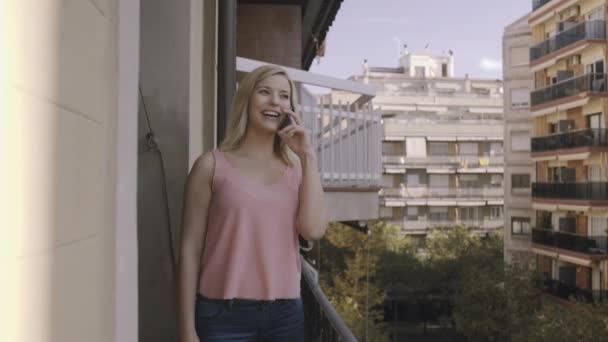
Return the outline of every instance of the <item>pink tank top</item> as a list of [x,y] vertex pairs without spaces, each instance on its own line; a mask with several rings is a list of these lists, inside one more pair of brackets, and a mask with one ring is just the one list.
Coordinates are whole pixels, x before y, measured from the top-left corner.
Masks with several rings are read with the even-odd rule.
[[214,149],[215,165],[212,189],[212,196],[208,213],[207,236],[202,258],[199,292],[206,297],[220,299],[230,299],[234,298],[264,300],[300,297],[300,278],[301,272],[298,236],[296,226],[299,187],[301,179],[301,170],[297,167],[288,167],[279,180],[269,185],[258,183],[248,178],[230,164],[223,152]]

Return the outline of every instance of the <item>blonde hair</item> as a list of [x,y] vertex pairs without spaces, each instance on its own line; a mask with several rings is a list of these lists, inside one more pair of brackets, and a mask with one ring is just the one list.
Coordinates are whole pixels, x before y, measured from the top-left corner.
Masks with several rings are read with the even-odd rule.
[[[237,149],[242,144],[248,124],[248,115],[250,98],[259,82],[276,75],[283,75],[287,80],[290,87],[290,102],[291,108],[296,108],[297,98],[295,85],[284,69],[273,65],[265,65],[255,69],[245,76],[241,81],[232,102],[224,137],[219,149],[226,151]],[[274,135],[273,148],[275,155],[288,165],[293,166],[293,160],[294,154],[278,135]]]

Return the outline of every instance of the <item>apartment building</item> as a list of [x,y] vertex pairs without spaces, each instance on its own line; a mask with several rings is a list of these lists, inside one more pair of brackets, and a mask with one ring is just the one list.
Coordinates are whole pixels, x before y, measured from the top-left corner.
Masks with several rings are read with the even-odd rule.
[[532,245],[538,271],[545,275],[549,291],[564,298],[573,294],[591,301],[605,295],[608,272],[607,230],[608,226],[608,140],[606,126],[606,114],[608,110],[606,65],[606,0],[535,0],[528,21],[532,31],[529,66],[534,79],[534,88],[530,97],[530,110],[532,122],[531,156],[536,168],[535,180],[532,184],[532,207],[535,212],[535,220],[531,223]]
[[505,175],[504,208],[504,251],[505,261],[509,262],[514,261],[533,262],[534,258],[531,249],[531,227],[535,217],[531,205],[531,183],[535,181],[534,165],[530,155],[530,141],[532,122],[530,114],[530,92],[533,87],[533,80],[529,67],[529,54],[532,37],[527,15],[506,26],[503,37],[503,73],[504,95],[504,140],[505,144],[504,153]]
[[[384,134],[382,146],[383,170],[380,215],[385,220],[402,227],[404,233],[423,240],[430,228],[451,226],[462,224],[469,226],[482,233],[503,227],[503,117],[502,82],[497,80],[454,77],[454,57],[451,51],[437,56],[427,52],[413,53],[403,50],[399,59],[399,68],[370,67],[365,63],[361,74],[351,78],[376,87],[375,105],[380,106],[384,125]],[[333,92],[332,101],[353,102],[342,93]]]

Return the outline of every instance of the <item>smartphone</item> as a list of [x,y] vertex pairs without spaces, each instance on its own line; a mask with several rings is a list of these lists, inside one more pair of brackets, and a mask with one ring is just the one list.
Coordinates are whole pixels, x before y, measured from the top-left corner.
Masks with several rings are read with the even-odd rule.
[[[279,130],[280,130],[292,124],[293,124],[293,120],[291,116],[292,115],[286,114],[282,121],[280,122],[279,126]],[[292,105],[291,107],[291,111],[294,111],[294,109]]]

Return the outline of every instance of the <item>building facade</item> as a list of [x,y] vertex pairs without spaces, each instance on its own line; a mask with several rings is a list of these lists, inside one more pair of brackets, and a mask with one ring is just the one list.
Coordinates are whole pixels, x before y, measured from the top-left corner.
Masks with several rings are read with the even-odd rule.
[[[430,228],[452,226],[459,224],[469,226],[481,233],[500,228],[503,224],[503,137],[502,82],[498,80],[463,78],[454,77],[454,57],[451,52],[443,55],[434,55],[427,53],[411,53],[404,49],[401,54],[398,68],[370,67],[365,63],[361,74],[351,78],[375,86],[377,91],[374,104],[380,106],[384,125],[384,134],[382,150],[383,168],[380,215],[383,219],[403,228],[403,232],[423,240]],[[333,101],[347,102],[351,100],[339,93],[333,93]]]
[[530,95],[532,125],[531,156],[535,164],[536,173],[532,188],[532,207],[535,212],[535,220],[532,224],[532,250],[535,255],[538,271],[545,275],[549,291],[564,297],[574,294],[590,300],[605,295],[608,270],[607,236],[608,222],[608,140],[606,126],[608,106],[605,64],[607,52],[606,27],[606,0],[553,0],[549,1],[533,1],[533,10],[529,16],[529,22],[532,32],[532,42],[529,65],[534,79],[534,89]]
[[531,184],[535,179],[534,167],[530,154],[530,140],[532,123],[530,113],[530,92],[533,86],[533,80],[529,67],[529,52],[532,38],[531,30],[528,24],[528,16],[523,16],[505,28],[503,39],[503,71],[504,93],[504,140],[505,144],[504,153],[505,173],[504,190],[504,255],[507,262],[519,260],[529,262],[534,260],[531,250],[531,227],[534,220],[534,212],[531,207]]

